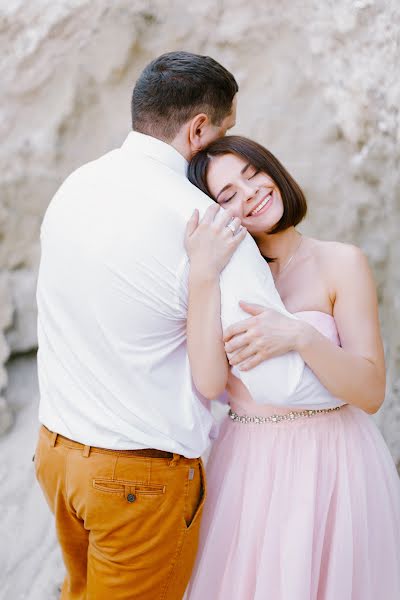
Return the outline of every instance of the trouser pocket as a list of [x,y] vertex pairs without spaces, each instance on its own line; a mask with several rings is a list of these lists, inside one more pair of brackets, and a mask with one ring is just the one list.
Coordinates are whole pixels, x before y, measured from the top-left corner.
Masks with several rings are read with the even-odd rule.
[[204,467],[202,460],[200,459],[197,466],[190,468],[187,481],[185,503],[184,518],[186,529],[190,530],[201,517],[206,497],[206,479]]
[[156,497],[165,494],[166,490],[166,486],[161,484],[146,483],[138,481],[113,479],[107,478],[95,478],[93,481],[93,488],[101,492],[118,496],[123,497],[129,502],[134,502],[138,499],[144,497]]

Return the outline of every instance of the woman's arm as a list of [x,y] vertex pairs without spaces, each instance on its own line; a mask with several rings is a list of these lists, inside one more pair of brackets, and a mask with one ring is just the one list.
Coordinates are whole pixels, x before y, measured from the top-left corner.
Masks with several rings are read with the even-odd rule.
[[334,315],[341,342],[340,348],[310,325],[299,320],[294,321],[275,311],[249,305],[242,307],[254,317],[230,328],[225,334],[225,346],[231,365],[240,365],[240,369],[246,370],[251,369],[262,361],[292,350],[299,352],[305,362],[312,370],[324,386],[335,396],[370,413],[376,412],[384,401],[385,385],[385,372],[383,346],[380,333],[376,293],[373,278],[366,259],[359,249],[351,246],[338,245],[340,248],[329,267],[329,275],[335,292]]
[[187,323],[187,336],[188,354],[194,383],[199,392],[208,399],[216,399],[225,389],[228,377],[229,367],[224,347],[220,311],[220,297],[219,274],[213,275],[191,267],[189,277],[189,299]]
[[[187,320],[187,336],[188,354],[194,383],[199,392],[208,399],[216,399],[225,389],[228,377],[229,367],[224,347],[221,320],[220,277],[221,272],[246,234],[244,227],[234,235],[227,225],[232,219],[232,215],[215,205],[208,209],[200,223],[197,211],[193,215],[188,224],[185,240],[185,246],[190,260],[188,313]],[[238,229],[241,222],[236,218],[232,225]]]
[[297,337],[296,348],[323,384],[337,397],[370,413],[376,412],[383,402],[385,393],[385,373],[384,354],[379,325],[378,306],[374,281],[366,258],[358,248],[347,246],[341,246],[341,255],[333,266],[331,271],[334,282],[336,294],[333,311],[341,342],[341,347],[336,346],[313,328],[303,323],[302,334]]

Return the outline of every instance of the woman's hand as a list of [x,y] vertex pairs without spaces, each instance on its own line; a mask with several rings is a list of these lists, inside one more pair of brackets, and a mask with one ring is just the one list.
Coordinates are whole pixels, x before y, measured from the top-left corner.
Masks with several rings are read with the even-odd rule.
[[197,208],[194,212],[187,225],[185,237],[185,247],[191,263],[191,270],[199,271],[212,277],[219,275],[229,261],[235,251],[246,235],[246,229],[241,226],[240,219],[234,218],[229,211],[221,209],[217,203],[207,209],[201,221]]
[[[228,327],[224,334],[225,349],[230,365],[240,365],[239,370],[250,370],[265,360],[296,350],[298,345],[305,335],[312,335],[312,328],[301,321],[292,319],[275,310],[257,305],[240,302],[241,309],[253,316]],[[310,331],[305,330],[309,327]]]

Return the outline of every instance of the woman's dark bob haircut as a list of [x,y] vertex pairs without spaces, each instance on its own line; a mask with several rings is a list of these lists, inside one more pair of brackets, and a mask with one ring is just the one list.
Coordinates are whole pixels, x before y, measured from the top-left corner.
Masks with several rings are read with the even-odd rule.
[[213,157],[228,154],[234,154],[251,164],[257,170],[264,172],[272,179],[279,189],[282,199],[284,210],[282,217],[269,233],[278,233],[301,222],[307,213],[307,205],[305,197],[300,187],[274,155],[258,143],[242,136],[226,136],[215,141],[195,155],[189,164],[188,171],[188,178],[193,184],[213,199],[207,184],[207,171]]

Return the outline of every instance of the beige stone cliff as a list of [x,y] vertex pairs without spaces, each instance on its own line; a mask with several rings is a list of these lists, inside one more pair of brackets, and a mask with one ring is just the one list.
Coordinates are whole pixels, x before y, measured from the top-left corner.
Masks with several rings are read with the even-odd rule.
[[[195,3],[184,0],[36,0],[32,2],[10,0],[0,8],[0,80],[2,84],[0,169],[0,387],[5,393],[7,382],[6,364],[10,355],[32,350],[36,346],[34,293],[39,251],[38,246],[39,227],[44,210],[59,184],[75,167],[120,144],[129,129],[129,103],[132,84],[145,63],[165,50],[184,49],[214,55],[237,75],[241,88],[237,131],[255,137],[276,153],[303,185],[309,199],[310,213],[304,230],[322,238],[350,241],[361,246],[370,258],[378,284],[389,377],[387,401],[377,420],[397,461],[400,457],[400,352],[399,195],[399,78],[395,76],[400,60],[398,23],[400,18],[400,8],[396,0],[339,0],[332,2],[301,0],[264,1],[252,0],[204,0]],[[0,406],[0,430],[10,425],[8,408],[3,400]]]
[[39,226],[48,202],[63,179],[77,166],[120,144],[130,129],[129,103],[132,86],[143,66],[154,56],[168,50],[185,49],[214,56],[235,73],[241,86],[237,131],[256,138],[276,153],[303,186],[311,206],[304,230],[320,238],[350,241],[364,248],[373,266],[378,286],[388,370],[387,400],[376,418],[396,461],[400,463],[400,238],[400,209],[399,38],[400,6],[397,0],[203,0],[6,0],[0,6],[0,79],[1,85],[0,136],[0,389],[9,404],[0,398],[0,433],[9,430],[0,440],[0,600],[56,600],[63,570],[50,515],[35,482],[31,460],[37,427],[37,388],[34,359],[28,355],[11,361],[8,357],[31,352],[36,348],[35,285],[39,254]]

